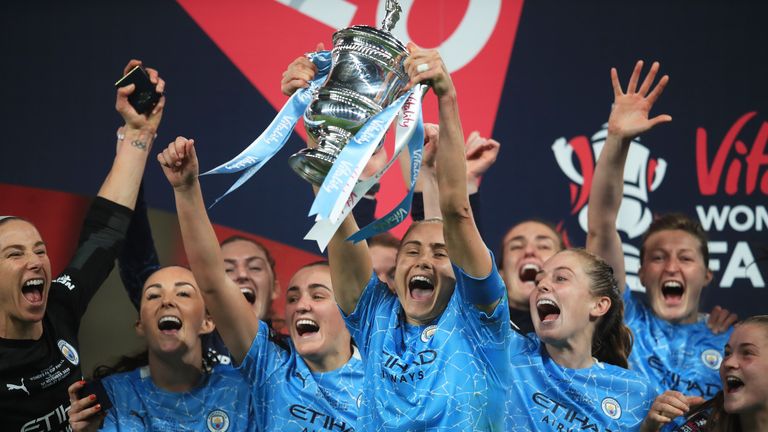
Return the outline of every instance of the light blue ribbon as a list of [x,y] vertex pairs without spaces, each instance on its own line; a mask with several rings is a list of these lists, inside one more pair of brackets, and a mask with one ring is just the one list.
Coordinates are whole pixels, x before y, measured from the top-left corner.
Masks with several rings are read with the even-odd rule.
[[307,54],[308,58],[316,65],[318,71],[308,88],[299,89],[292,95],[263,133],[238,155],[229,161],[201,175],[218,174],[228,174],[245,171],[231,187],[221,196],[215,200],[211,207],[217,203],[223,198],[246,182],[253,175],[283,147],[294,128],[296,123],[311,102],[316,91],[324,82],[331,68],[331,51],[321,51]]
[[350,195],[363,169],[375,150],[377,145],[383,138],[392,122],[414,89],[400,96],[397,100],[369,119],[346,145],[339,154],[331,169],[324,180],[310,209],[309,216],[317,215],[317,219],[329,219],[335,223],[340,215],[343,207]]
[[[344,202],[342,211],[334,223],[329,219],[318,219],[304,238],[316,241],[320,250],[324,251],[334,234],[347,216],[372,186],[380,181],[384,174],[398,158],[400,154],[408,145],[417,129],[418,120],[421,114],[422,98],[427,88],[423,85],[417,85],[402,107],[398,117],[394,150],[393,154],[389,161],[370,177],[359,181],[354,185],[353,190],[348,199]],[[414,159],[421,158],[419,151],[414,154]],[[414,144],[422,141],[417,138]],[[383,227],[379,230],[388,229]]]
[[401,223],[409,213],[411,208],[414,190],[422,162],[424,139],[424,129],[421,109],[419,108],[416,128],[408,143],[411,165],[411,174],[409,190],[405,198],[390,212],[368,225],[349,237],[347,240],[356,243],[371,237],[377,234],[387,231]]

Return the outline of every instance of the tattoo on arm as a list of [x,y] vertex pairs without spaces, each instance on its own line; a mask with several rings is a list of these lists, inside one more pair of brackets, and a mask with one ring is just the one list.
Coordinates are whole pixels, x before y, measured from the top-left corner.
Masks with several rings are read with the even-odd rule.
[[145,141],[141,140],[133,140],[131,143],[131,145],[141,150],[145,150],[147,149],[147,145]]

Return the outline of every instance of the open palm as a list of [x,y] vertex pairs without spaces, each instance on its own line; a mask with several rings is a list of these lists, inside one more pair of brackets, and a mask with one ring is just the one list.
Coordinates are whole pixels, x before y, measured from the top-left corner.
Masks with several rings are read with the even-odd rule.
[[670,79],[667,75],[663,76],[655,86],[651,89],[660,65],[655,61],[639,88],[637,88],[643,64],[642,60],[638,61],[635,66],[626,91],[623,91],[615,68],[611,68],[611,77],[615,98],[609,119],[608,126],[609,133],[615,134],[623,138],[631,139],[651,129],[658,124],[671,121],[671,116],[664,114],[649,118],[650,111]]

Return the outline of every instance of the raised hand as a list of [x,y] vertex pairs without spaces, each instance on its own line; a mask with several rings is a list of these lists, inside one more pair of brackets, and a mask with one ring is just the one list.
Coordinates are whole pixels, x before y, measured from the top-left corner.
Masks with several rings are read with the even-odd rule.
[[69,421],[71,429],[76,432],[91,431],[97,431],[105,417],[105,413],[101,410],[101,406],[96,399],[96,395],[89,395],[81,400],[76,393],[85,385],[85,381],[77,381],[68,387],[68,391],[70,403],[69,417]]
[[422,166],[428,168],[434,168],[436,151],[439,140],[439,128],[438,124],[426,123],[424,125],[425,140],[423,148]]
[[707,327],[715,334],[725,333],[738,319],[738,315],[718,305],[714,307],[707,320]]
[[167,179],[174,189],[181,190],[186,189],[193,185],[197,180],[199,169],[198,161],[194,147],[194,140],[178,136],[175,141],[170,143],[162,153],[158,154],[157,158]]
[[615,68],[611,68],[611,78],[615,98],[608,123],[608,132],[624,139],[631,139],[651,129],[658,124],[671,121],[671,116],[664,114],[649,118],[651,108],[663,91],[669,80],[668,76],[664,75],[655,86],[651,89],[660,66],[658,62],[654,62],[639,89],[637,87],[644,61],[640,60],[636,64],[628,84],[626,92],[623,91]]
[[481,178],[484,174],[496,161],[500,148],[500,143],[490,138],[482,137],[478,131],[473,131],[467,139],[466,144],[467,175],[468,189],[469,194],[476,192]]
[[686,396],[677,391],[667,390],[656,398],[641,427],[641,432],[655,432],[675,418],[686,414],[694,407],[699,405],[704,402],[703,398],[696,396]]
[[[124,119],[127,128],[149,130],[153,135],[158,128],[162,115],[165,102],[165,96],[162,96],[157,104],[149,115],[138,114],[128,100],[128,96],[132,94],[135,89],[135,85],[131,84],[124,87],[117,88],[116,109]],[[165,81],[159,77],[157,70],[150,68],[145,68],[151,82],[156,85],[155,90],[159,93],[163,93],[165,86]],[[136,66],[143,63],[139,60],[134,59],[129,61],[124,70],[124,75]]]
[[[283,73],[281,81],[281,90],[284,95],[290,96],[296,91],[301,88],[307,88],[317,72],[317,67],[305,56],[300,56],[293,61]],[[324,50],[324,43],[318,43],[315,50],[320,51]]]
[[449,95],[455,95],[455,90],[449,73],[438,51],[436,50],[425,50],[410,42],[407,47],[411,55],[404,61],[404,67],[410,78],[408,88],[422,82],[430,85],[438,97]]

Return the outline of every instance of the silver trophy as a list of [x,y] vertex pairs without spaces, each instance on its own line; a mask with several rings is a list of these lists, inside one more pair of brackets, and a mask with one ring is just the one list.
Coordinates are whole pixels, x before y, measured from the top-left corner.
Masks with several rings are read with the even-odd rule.
[[395,0],[387,0],[385,18],[380,29],[362,25],[354,26],[337,31],[333,36],[332,66],[327,79],[305,111],[304,120],[307,133],[317,144],[317,148],[303,149],[289,158],[289,164],[302,178],[316,185],[322,184],[338,155],[347,143],[368,120],[398,98],[410,80],[403,66],[408,53],[405,45],[389,33],[398,20],[401,9]]

